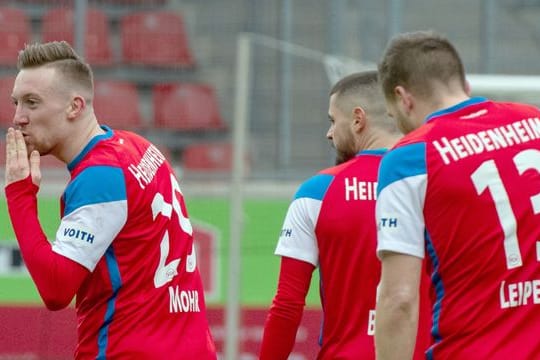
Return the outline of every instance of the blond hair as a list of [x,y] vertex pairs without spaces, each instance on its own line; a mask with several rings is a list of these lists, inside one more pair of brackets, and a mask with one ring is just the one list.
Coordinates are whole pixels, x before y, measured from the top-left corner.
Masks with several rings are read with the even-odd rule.
[[44,66],[53,68],[66,79],[88,91],[93,92],[93,74],[89,65],[75,51],[66,41],[51,41],[53,42],[27,44],[24,49],[20,51],[18,55],[17,66],[19,70]]

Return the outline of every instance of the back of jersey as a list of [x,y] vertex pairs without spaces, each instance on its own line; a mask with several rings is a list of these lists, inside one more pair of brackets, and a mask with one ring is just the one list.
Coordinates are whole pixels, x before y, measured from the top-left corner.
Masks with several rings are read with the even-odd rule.
[[198,270],[192,235],[192,228],[179,184],[169,164],[156,147],[137,135],[128,132],[114,131],[114,136],[97,143],[81,161],[72,174],[75,178],[93,168],[105,165],[122,170],[123,178],[119,178],[118,188],[124,186],[127,202],[127,215],[125,223],[112,242],[77,296],[77,310],[80,321],[79,334],[92,334],[92,328],[99,326],[97,340],[90,337],[81,341],[79,354],[81,358],[93,353],[96,346],[100,355],[113,358],[176,358],[215,359],[215,351],[207,323],[203,288]]
[[[322,172],[319,176],[333,177],[323,197],[315,231],[319,252],[319,260],[321,300],[324,312],[324,321],[321,336],[321,349],[318,359],[374,359],[374,332],[375,308],[377,288],[380,278],[380,262],[376,255],[376,232],[375,209],[378,169],[384,150],[373,150],[362,152],[349,162]],[[425,312],[421,317],[418,345],[415,358],[423,358],[422,354],[429,344],[429,313]],[[429,302],[427,292],[423,292],[422,300],[425,305]]]
[[540,112],[535,108],[524,105],[481,101],[461,108],[434,114],[420,132],[419,138],[422,142],[405,146],[425,146],[427,181],[424,208],[427,254],[433,265],[433,285],[437,300],[434,306],[434,336],[437,342],[431,350],[434,359],[535,359],[540,351],[540,344],[536,338],[540,329]]

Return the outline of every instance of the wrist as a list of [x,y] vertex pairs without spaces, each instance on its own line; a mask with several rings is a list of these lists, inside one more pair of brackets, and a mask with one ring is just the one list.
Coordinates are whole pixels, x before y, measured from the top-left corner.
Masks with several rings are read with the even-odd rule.
[[39,189],[39,187],[33,183],[30,175],[24,179],[13,182],[5,186],[5,194],[7,199],[14,197],[22,195],[27,195],[25,194],[36,196]]

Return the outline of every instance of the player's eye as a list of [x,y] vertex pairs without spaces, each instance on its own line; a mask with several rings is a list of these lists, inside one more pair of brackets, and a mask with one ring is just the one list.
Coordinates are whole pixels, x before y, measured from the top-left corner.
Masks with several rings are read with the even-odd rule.
[[38,102],[37,100],[33,99],[28,99],[25,101],[28,106],[32,108],[37,106]]

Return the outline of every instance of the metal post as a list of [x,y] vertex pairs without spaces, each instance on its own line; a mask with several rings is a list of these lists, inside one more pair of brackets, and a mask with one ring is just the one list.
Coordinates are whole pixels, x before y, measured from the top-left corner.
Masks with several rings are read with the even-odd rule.
[[[283,50],[280,59],[280,109],[278,145],[278,160],[279,168],[283,168],[287,169],[291,161],[291,119],[290,115],[291,111],[291,94],[292,64],[291,54]],[[291,42],[292,32],[292,0],[282,0],[280,35],[282,41]]]
[[74,25],[74,44],[71,44],[79,55],[83,58],[85,58],[85,39],[87,27],[86,21],[87,17],[86,17],[88,5],[86,0],[75,0],[74,7],[74,11],[73,15],[74,17],[73,21]]
[[240,304],[241,252],[241,239],[244,227],[243,204],[243,186],[245,174],[245,161],[244,157],[246,146],[249,106],[250,52],[250,40],[247,34],[239,34],[237,44],[236,84],[235,103],[235,112],[233,128],[233,164],[230,197],[230,229],[227,297],[225,319],[225,360],[239,360],[239,355]]

